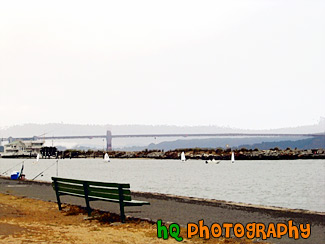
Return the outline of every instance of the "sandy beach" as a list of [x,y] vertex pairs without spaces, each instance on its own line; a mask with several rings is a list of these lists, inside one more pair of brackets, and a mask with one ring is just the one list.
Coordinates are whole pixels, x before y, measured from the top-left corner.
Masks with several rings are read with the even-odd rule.
[[[81,208],[69,205],[65,205],[63,211],[59,212],[55,203],[15,196],[10,195],[0,194],[0,243],[99,243],[175,243],[176,241],[171,238],[164,240],[157,238],[155,223],[136,219],[128,219],[127,223],[123,224],[116,222],[117,215],[113,214],[96,212],[94,218],[88,219],[85,211]],[[184,239],[183,243],[252,243],[252,241],[219,238],[218,240],[214,240],[204,241],[198,238]],[[182,230],[184,238],[186,231]]]

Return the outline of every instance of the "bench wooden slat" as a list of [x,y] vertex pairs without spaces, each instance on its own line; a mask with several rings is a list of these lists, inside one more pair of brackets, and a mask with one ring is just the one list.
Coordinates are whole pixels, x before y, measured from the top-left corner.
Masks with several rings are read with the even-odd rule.
[[84,182],[88,183],[88,185],[93,186],[97,186],[112,187],[116,187],[121,186],[123,188],[130,188],[130,184],[122,183],[111,183],[101,182],[91,181],[81,180],[71,179],[55,177],[52,177],[52,179],[57,181],[58,182],[62,182],[62,183],[66,182],[78,184],[82,184]]
[[112,183],[100,182],[88,181],[86,182],[90,185],[88,186],[96,186],[111,187],[117,187],[121,186],[124,189],[128,189],[130,188],[130,184],[124,183]]
[[98,197],[90,197],[88,198],[92,201],[104,201],[118,203],[120,202],[119,199],[110,199]]
[[82,184],[83,181],[79,180],[73,179],[64,178],[52,177],[52,180],[55,181],[63,183],[71,183],[78,184]]
[[[112,188],[94,187],[88,187],[89,194],[95,193],[93,194],[105,193],[103,194],[109,193],[117,195],[119,194],[119,190],[115,188],[116,189]],[[81,184],[73,184],[57,182],[59,192],[62,188],[63,189],[66,191],[69,189],[76,190],[80,190],[84,191],[84,186]],[[123,195],[128,196],[130,196],[132,191],[123,189]],[[54,183],[52,183],[53,188],[54,187]],[[125,199],[128,200],[130,199]],[[107,197],[109,197],[108,195]]]
[[[119,194],[119,190],[116,188],[108,188],[94,187],[90,186],[88,187],[90,194],[91,192],[102,193],[108,193]],[[123,194],[126,195],[131,195],[131,191],[129,190],[123,189]]]
[[60,194],[63,192],[67,193],[72,192],[70,193],[78,194],[82,196],[85,196],[84,191],[83,189],[75,189],[63,187],[60,187],[58,191]]
[[[134,200],[130,200],[132,201],[123,201],[124,206],[135,206],[150,205],[150,203],[149,202]],[[98,197],[89,197],[91,200],[96,201],[96,200],[99,201],[103,201],[114,202],[118,203],[120,201],[117,199],[110,199]]]
[[62,188],[76,189],[80,190],[84,190],[82,183],[81,186],[79,183],[78,185],[76,184],[70,184],[62,183],[58,182],[57,184],[60,190]]
[[[119,192],[119,189],[107,188],[88,187],[88,194],[90,195],[104,197],[110,198],[111,195],[114,199],[118,199],[115,197],[118,196]],[[78,191],[82,192],[83,194],[84,190],[84,186],[83,185],[69,184],[61,183],[57,183],[59,192],[62,191],[68,191],[70,190],[75,193]],[[127,200],[131,200],[131,194],[130,190],[123,190],[124,199]]]
[[141,201],[134,200],[130,201],[124,201],[124,205],[127,206],[139,206],[146,205],[150,205],[150,204],[149,202]]
[[[133,200],[129,201],[123,201],[124,206],[135,206],[150,205],[150,203],[148,202],[142,201]],[[98,197],[90,197],[91,200],[96,201],[96,200],[99,201],[103,201],[114,202],[119,203],[119,200],[117,199],[109,199]]]
[[[93,197],[97,197],[111,199],[117,199],[117,200],[119,199],[119,195],[118,194],[114,194],[98,192],[89,192],[88,194],[90,198]],[[125,195],[123,195],[123,200],[130,201],[131,201],[131,196]]]
[[65,195],[69,195],[73,196],[80,197],[84,198],[86,196],[83,194],[76,193],[69,191],[61,191],[60,194],[60,196]]

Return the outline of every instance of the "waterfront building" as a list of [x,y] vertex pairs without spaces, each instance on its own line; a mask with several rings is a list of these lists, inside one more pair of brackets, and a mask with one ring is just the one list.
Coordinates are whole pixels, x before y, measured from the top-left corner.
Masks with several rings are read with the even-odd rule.
[[4,153],[1,154],[2,157],[11,157],[30,156],[37,156],[40,152],[44,144],[44,141],[24,141],[18,140],[12,142],[5,145],[4,146]]

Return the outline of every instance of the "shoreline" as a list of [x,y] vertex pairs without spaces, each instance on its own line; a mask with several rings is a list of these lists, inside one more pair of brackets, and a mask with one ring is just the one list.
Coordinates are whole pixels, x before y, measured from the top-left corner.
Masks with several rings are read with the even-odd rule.
[[[227,209],[231,208],[234,209],[249,211],[268,212],[274,215],[284,214],[292,216],[298,215],[303,216],[308,218],[310,217],[316,220],[317,219],[325,224],[324,220],[325,216],[325,212],[301,209],[293,209],[282,207],[262,205],[248,203],[236,202],[229,201],[204,198],[192,197],[161,193],[149,192],[145,192],[131,191],[131,195],[135,197],[149,198],[161,200],[171,200],[179,202],[186,203],[201,205],[219,207]],[[42,185],[51,186],[52,188],[52,183],[47,181],[31,180],[27,179],[25,180],[11,180],[10,177],[0,175],[0,179],[8,180],[18,182],[18,184]]]
[[[267,161],[298,160],[323,160],[325,159],[325,155],[320,155],[322,156],[312,157],[281,157],[275,158],[277,157],[273,157],[247,158],[249,157],[243,158],[236,158],[236,161],[263,161],[263,160]],[[179,158],[175,158],[149,157],[118,157],[110,156],[110,159],[121,159],[148,160],[152,159],[157,160],[173,160],[177,161],[181,160]],[[79,155],[78,157],[62,157],[54,157],[39,158],[43,160],[50,159],[62,159],[60,160],[67,159],[65,160],[72,159],[102,159],[104,158],[100,156],[96,157],[89,156],[91,157],[83,156]],[[0,159],[35,159],[35,157],[25,156],[24,157],[20,156],[9,156],[11,157],[6,156],[4,157],[0,156]],[[215,161],[211,161],[211,159],[207,158],[195,158],[187,157],[185,161],[191,160],[204,161],[209,161],[207,162],[212,163]],[[225,161],[230,161],[230,158],[218,159],[212,158],[217,161],[215,162]]]

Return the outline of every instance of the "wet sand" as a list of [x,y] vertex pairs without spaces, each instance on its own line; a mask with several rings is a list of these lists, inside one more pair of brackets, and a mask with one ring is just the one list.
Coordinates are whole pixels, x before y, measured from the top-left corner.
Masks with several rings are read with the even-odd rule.
[[[321,213],[299,210],[294,210],[250,205],[246,204],[238,204],[221,201],[172,196],[168,195],[145,193],[134,193],[133,194],[134,199],[149,201],[152,205],[137,207],[126,207],[126,215],[154,221],[161,219],[165,222],[174,222],[184,226],[189,222],[198,223],[202,218],[207,226],[213,223],[217,223],[221,224],[225,222],[232,223],[240,223],[244,224],[252,222],[260,222],[265,224],[272,223],[284,223],[292,219],[296,225],[301,223],[306,224],[311,224],[311,236],[307,239],[294,240],[287,237],[280,239],[268,239],[267,242],[276,243],[325,243],[325,213]],[[0,192],[20,196],[56,202],[55,193],[49,183],[33,182],[26,181],[22,182],[9,180],[10,179],[0,178]],[[114,213],[119,213],[118,204],[110,204],[106,202],[91,202],[91,206],[96,209],[100,209]],[[85,206],[84,199],[67,196],[63,196],[62,200],[67,203]]]

